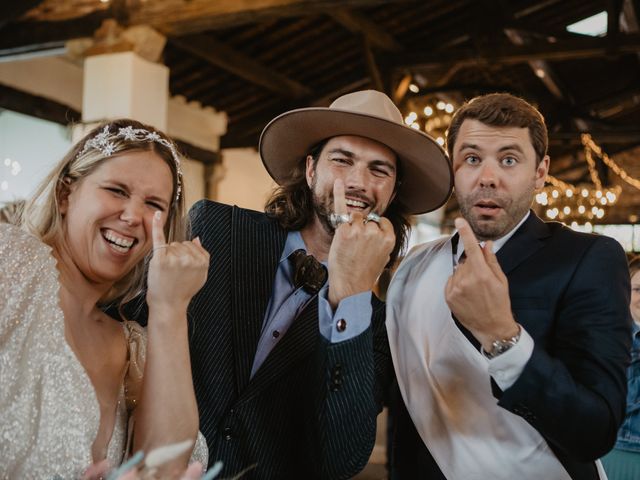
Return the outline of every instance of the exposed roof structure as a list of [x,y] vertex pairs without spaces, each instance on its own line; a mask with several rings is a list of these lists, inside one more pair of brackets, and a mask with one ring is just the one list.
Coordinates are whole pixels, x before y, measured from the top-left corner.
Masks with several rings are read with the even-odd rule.
[[[170,69],[170,92],[228,113],[228,133],[222,139],[223,147],[255,147],[262,127],[272,118],[290,108],[312,105],[326,105],[336,96],[356,89],[375,88],[388,92],[404,112],[417,112],[440,101],[457,105],[476,94],[507,90],[537,104],[546,117],[550,132],[553,175],[573,184],[590,180],[579,135],[587,131],[610,157],[622,152],[626,168],[638,174],[640,135],[640,0],[216,0],[19,0],[12,0],[0,5],[0,58],[63,46],[70,39],[92,36],[104,19],[115,18],[121,26],[149,24],[167,37],[162,59]],[[603,11],[608,12],[606,35],[594,37],[568,32],[566,26]],[[640,192],[626,185],[622,188],[636,199],[628,206],[620,205],[619,218],[608,221],[626,222],[640,203]],[[604,184],[615,183],[608,168],[596,161]],[[421,129],[428,119],[420,114]]]

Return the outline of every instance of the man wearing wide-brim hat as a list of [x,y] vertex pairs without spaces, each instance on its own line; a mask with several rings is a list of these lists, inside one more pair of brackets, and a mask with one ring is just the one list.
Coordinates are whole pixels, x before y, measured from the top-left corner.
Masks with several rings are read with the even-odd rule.
[[386,95],[375,91],[359,91],[340,97],[329,108],[305,108],[284,113],[266,125],[260,140],[260,153],[266,169],[278,184],[262,213],[204,200],[192,209],[192,230],[212,256],[208,280],[190,306],[191,346],[194,381],[200,410],[201,428],[207,439],[212,463],[221,459],[225,467],[222,476],[230,476],[253,465],[243,478],[269,479],[308,478],[350,478],[365,466],[375,441],[376,417],[382,406],[382,392],[392,375],[384,322],[384,304],[370,291],[383,268],[396,260],[407,239],[409,215],[431,211],[444,204],[452,192],[452,168],[442,148],[429,136],[405,126],[400,112]]

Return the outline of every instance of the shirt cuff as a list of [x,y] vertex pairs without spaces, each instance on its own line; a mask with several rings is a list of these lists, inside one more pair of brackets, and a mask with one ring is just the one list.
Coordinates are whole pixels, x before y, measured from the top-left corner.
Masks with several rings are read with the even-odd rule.
[[490,375],[503,392],[512,386],[518,379],[530,358],[533,352],[534,346],[534,342],[532,338],[525,329],[521,327],[521,332],[519,340],[515,345],[505,352],[494,358],[488,360],[489,364],[488,370]]
[[370,326],[372,313],[371,298],[372,292],[368,291],[344,298],[338,305],[335,313],[334,313],[328,300],[328,287],[324,286],[318,294],[319,318],[319,328],[321,335],[331,343],[336,343],[348,340],[354,338],[366,330]]

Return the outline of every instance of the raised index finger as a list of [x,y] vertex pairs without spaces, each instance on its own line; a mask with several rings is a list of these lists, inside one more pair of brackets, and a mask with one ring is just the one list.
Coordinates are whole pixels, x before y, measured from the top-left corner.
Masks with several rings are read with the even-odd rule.
[[460,217],[455,219],[455,225],[464,245],[464,250],[468,261],[476,262],[480,260],[484,261],[484,256],[476,238],[470,226],[467,221]]
[[162,216],[160,211],[156,211],[154,215],[152,223],[152,234],[153,248],[155,249],[161,246],[166,244],[166,241],[162,223]]
[[346,214],[348,213],[347,208],[345,195],[344,182],[340,179],[335,179],[333,188],[334,206],[334,212],[339,215]]

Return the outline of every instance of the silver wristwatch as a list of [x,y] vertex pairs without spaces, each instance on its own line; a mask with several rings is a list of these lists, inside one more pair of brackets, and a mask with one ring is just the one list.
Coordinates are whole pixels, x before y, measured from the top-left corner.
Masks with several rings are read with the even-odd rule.
[[518,324],[518,333],[514,336],[510,338],[506,339],[497,340],[493,341],[491,347],[490,351],[486,351],[481,346],[481,350],[484,356],[489,359],[492,359],[498,356],[507,351],[517,344],[520,338],[521,334],[521,328]]

